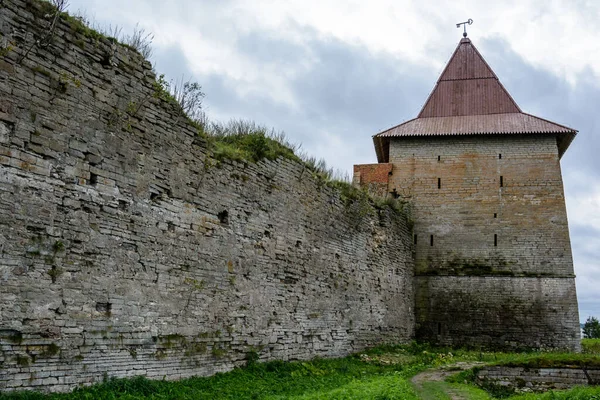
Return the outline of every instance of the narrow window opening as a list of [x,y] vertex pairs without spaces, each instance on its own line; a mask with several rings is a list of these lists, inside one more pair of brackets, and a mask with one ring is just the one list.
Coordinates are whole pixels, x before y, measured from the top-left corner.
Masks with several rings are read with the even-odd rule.
[[227,210],[223,210],[217,214],[219,220],[221,224],[228,224],[228,212]]
[[438,178],[438,189],[441,189],[441,178]]
[[499,159],[502,159],[502,154],[499,154]]
[[500,176],[500,187],[503,187],[503,176]]
[[441,156],[438,155],[438,162],[441,161]]
[[494,246],[497,247],[497,234],[494,234]]
[[494,213],[494,218],[497,218],[497,213]]
[[413,241],[416,246],[417,243],[417,237],[416,233],[413,237]]
[[430,235],[430,246],[433,246],[434,242],[434,238],[433,235]]
[[441,335],[442,330],[441,329],[441,323],[439,322],[438,321],[437,326],[438,335]]
[[105,313],[108,316],[110,316],[112,307],[112,304],[108,302],[97,302],[96,305],[96,311]]
[[95,186],[97,184],[98,180],[98,175],[93,173],[90,173],[90,177],[89,182],[90,185]]
[[109,53],[105,53],[102,58],[101,61],[101,65],[106,67],[111,66],[111,57]]

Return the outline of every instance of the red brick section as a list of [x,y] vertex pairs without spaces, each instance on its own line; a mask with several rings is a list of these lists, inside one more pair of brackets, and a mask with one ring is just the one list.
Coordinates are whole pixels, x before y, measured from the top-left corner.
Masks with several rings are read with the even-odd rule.
[[385,196],[388,192],[388,183],[392,170],[393,165],[390,163],[380,163],[378,164],[370,164],[354,165],[354,171],[353,184],[360,187],[368,187],[369,192],[381,196]]

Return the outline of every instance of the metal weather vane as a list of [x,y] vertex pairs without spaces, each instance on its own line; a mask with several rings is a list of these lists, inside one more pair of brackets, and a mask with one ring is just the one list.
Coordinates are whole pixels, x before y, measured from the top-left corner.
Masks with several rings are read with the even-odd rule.
[[470,25],[473,23],[473,20],[469,18],[467,21],[461,23],[457,23],[456,25],[457,29],[458,27],[459,29],[462,24],[464,28],[463,37],[467,38],[466,26],[467,24]]

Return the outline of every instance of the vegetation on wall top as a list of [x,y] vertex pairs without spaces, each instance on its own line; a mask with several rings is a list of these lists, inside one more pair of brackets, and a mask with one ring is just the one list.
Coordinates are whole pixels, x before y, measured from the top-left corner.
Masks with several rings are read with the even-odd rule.
[[[300,146],[289,141],[283,132],[278,132],[250,121],[234,120],[224,123],[209,120],[202,106],[205,94],[199,84],[190,80],[167,81],[163,75],[155,75],[153,97],[170,105],[192,126],[207,147],[208,155],[218,165],[226,159],[246,163],[254,163],[264,160],[275,160],[281,157],[303,164],[318,182],[319,186],[327,186],[339,192],[342,201],[346,207],[357,201],[379,208],[390,208],[396,211],[404,211],[404,203],[390,198],[378,199],[371,196],[364,190],[351,186],[350,175],[328,168],[324,160],[318,160],[302,151]],[[132,35],[124,35],[119,26],[104,28],[94,23],[83,14],[71,15],[66,10],[68,4],[67,0],[27,0],[27,8],[38,19],[46,21],[38,33],[34,35],[34,40],[30,47],[22,50],[20,62],[26,58],[34,46],[47,47],[53,42],[59,23],[65,23],[76,37],[76,42],[82,48],[86,43],[81,38],[111,45],[118,44],[136,52],[146,60],[151,54],[153,35],[144,31],[137,24]],[[128,132],[132,131],[131,119],[137,115],[147,99],[137,102],[131,102],[126,110],[116,110],[108,122]]]

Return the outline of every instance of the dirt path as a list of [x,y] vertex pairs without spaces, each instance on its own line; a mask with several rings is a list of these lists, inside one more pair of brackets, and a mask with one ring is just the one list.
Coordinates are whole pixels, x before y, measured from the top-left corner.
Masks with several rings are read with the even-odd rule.
[[[452,364],[446,365],[435,369],[431,369],[420,373],[414,376],[411,380],[411,382],[419,395],[426,400],[433,399],[437,399],[440,397],[428,395],[429,391],[424,389],[423,385],[432,382],[443,382],[447,376],[455,374],[461,371],[469,369],[476,366],[486,364],[481,362],[460,362]],[[451,400],[468,400],[459,393],[451,389],[443,391]],[[440,385],[440,389],[444,386]]]

